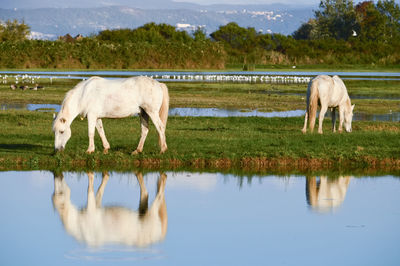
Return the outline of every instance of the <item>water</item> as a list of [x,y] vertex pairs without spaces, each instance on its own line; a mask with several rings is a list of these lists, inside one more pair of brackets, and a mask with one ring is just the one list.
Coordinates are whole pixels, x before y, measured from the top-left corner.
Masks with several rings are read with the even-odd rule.
[[[284,177],[268,176],[245,178],[215,173],[166,172],[166,179],[161,178],[160,193],[155,204],[157,181],[160,177],[160,173],[138,174],[138,178],[132,173],[110,173],[109,179],[105,176],[103,187],[102,205],[96,208],[94,195],[102,181],[102,173],[93,174],[94,192],[88,191],[88,183],[91,178],[87,173],[66,173],[54,175],[46,171],[0,172],[0,236],[0,265],[224,265],[322,265],[329,265],[400,265],[400,254],[398,250],[400,235],[400,178],[391,176],[373,177],[360,177],[342,176],[337,178],[293,176]],[[144,200],[141,208],[142,217],[138,218],[140,191],[139,180],[146,186],[149,193],[148,209],[155,208],[155,217],[145,212]],[[134,240],[135,233],[143,242]]]
[[212,72],[192,71],[0,71],[0,75],[3,75],[4,82],[8,78],[17,78],[18,81],[25,80],[30,81],[33,83],[41,78],[71,79],[86,79],[93,76],[100,76],[110,78],[115,78],[135,76],[147,76],[164,82],[168,81],[181,82],[223,82],[246,83],[308,83],[312,78],[319,74],[332,75],[338,75],[345,80],[377,80],[400,81],[400,73],[396,72],[356,72],[318,71],[216,71]]
[[[170,116],[204,117],[265,117],[269,118],[274,117],[299,117],[304,116],[306,110],[296,110],[282,111],[264,112],[257,110],[248,110],[212,108],[172,108],[168,111]],[[27,110],[34,111],[57,112],[60,110],[60,105],[54,104],[0,104],[0,110]],[[396,122],[400,121],[400,112],[392,112],[388,114],[375,114],[355,113],[353,119],[355,121],[387,121]],[[329,110],[325,117],[331,117]]]

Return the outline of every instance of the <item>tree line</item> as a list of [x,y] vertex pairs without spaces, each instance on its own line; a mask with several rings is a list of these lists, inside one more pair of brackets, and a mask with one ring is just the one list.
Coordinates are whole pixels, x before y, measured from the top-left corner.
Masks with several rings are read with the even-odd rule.
[[394,0],[365,1],[356,5],[350,0],[323,0],[314,12],[314,18],[303,24],[291,35],[273,34],[258,32],[253,27],[244,28],[233,22],[226,24],[208,36],[201,27],[191,33],[177,30],[173,25],[149,23],[135,29],[104,30],[95,35],[82,38],[60,38],[56,41],[28,40],[29,28],[24,22],[8,21],[0,25],[0,67],[5,68],[92,68],[123,69],[146,68],[221,69],[234,65],[250,70],[260,65],[349,65],[394,66],[400,65],[400,7]]

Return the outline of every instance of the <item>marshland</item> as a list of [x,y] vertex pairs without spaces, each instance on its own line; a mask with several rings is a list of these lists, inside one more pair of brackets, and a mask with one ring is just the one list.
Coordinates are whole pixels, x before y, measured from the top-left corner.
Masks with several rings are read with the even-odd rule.
[[[200,28],[191,33],[176,30],[172,25],[149,23],[135,29],[107,30],[77,39],[67,35],[53,41],[25,39],[30,27],[23,22],[8,21],[0,25],[0,236],[0,265],[98,265],[266,265],[338,265],[399,265],[398,240],[400,236],[399,225],[400,127],[400,41],[398,13],[399,7],[395,2],[386,0],[355,4],[351,1],[322,1],[314,16],[290,36],[260,32],[231,22],[208,35]],[[145,75],[166,84],[169,90],[170,109],[166,131],[167,151],[160,155],[156,129],[150,121],[149,133],[142,154],[132,154],[139,141],[141,129],[139,116],[116,119],[103,118],[103,126],[111,147],[105,155],[101,140],[96,132],[94,153],[88,155],[88,119],[78,116],[71,125],[72,135],[63,152],[55,152],[55,137],[51,127],[67,92],[93,75],[111,79]],[[331,132],[331,114],[326,115],[322,134],[301,132],[305,116],[307,84],[319,74],[336,75],[343,79],[354,108],[351,133]],[[337,18],[343,18],[346,23],[337,23]],[[333,15],[324,8],[339,13]],[[11,35],[6,30],[15,29]]]
[[[147,74],[154,77],[163,77],[170,94],[170,114],[166,133],[169,151],[162,155],[158,154],[156,129],[152,126],[142,155],[132,156],[132,152],[140,137],[140,125],[138,116],[121,119],[104,119],[103,123],[111,146],[110,153],[103,156],[100,138],[96,137],[96,153],[89,155],[85,153],[87,142],[87,119],[75,119],[72,125],[72,137],[64,152],[54,155],[54,136],[51,130],[52,119],[67,92],[81,80],[100,73],[95,72],[71,71],[61,76],[53,72],[28,72],[2,71],[3,82],[0,86],[1,94],[2,148],[0,152],[2,166],[6,169],[16,167],[29,168],[32,164],[40,168],[51,168],[57,165],[68,167],[95,167],[111,165],[127,169],[131,166],[150,165],[154,167],[193,167],[203,169],[210,167],[217,169],[258,167],[265,170],[278,166],[297,168],[318,167],[361,167],[399,169],[399,130],[400,94],[397,88],[400,80],[396,73],[378,73],[372,81],[368,75],[349,72],[341,73],[355,108],[352,134],[331,133],[328,115],[324,124],[324,134],[302,134],[301,130],[306,106],[306,96],[307,82],[316,72],[305,72],[300,75],[283,75],[279,73],[264,73],[266,82],[252,81],[255,74],[245,72],[223,73],[218,75],[248,77],[248,82],[227,82],[184,80],[178,82],[165,80],[166,72],[125,72],[103,71],[103,75],[114,78]],[[38,90],[10,89],[11,84],[30,87],[38,83],[42,88]],[[207,76],[207,72],[197,72],[198,76]],[[284,77],[274,81],[275,76]],[[226,115],[217,115],[224,110]],[[176,78],[178,74],[167,74]],[[188,77],[188,73],[179,74]]]

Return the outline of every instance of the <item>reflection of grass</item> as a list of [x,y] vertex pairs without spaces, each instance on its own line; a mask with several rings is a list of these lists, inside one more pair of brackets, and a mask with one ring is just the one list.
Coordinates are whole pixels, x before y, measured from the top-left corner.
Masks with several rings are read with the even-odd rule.
[[104,119],[103,124],[111,146],[109,155],[103,155],[100,139],[96,135],[96,152],[92,155],[84,154],[88,144],[87,131],[87,120],[76,119],[72,125],[72,136],[64,152],[55,156],[52,155],[54,139],[51,129],[52,117],[50,113],[19,111],[1,111],[0,118],[2,128],[0,132],[0,166],[4,168],[13,168],[20,166],[27,168],[34,167],[45,168],[58,167],[94,167],[129,168],[133,166],[156,167],[164,166],[168,168],[180,166],[225,168],[234,167],[244,168],[286,165],[293,167],[328,166],[345,166],[350,165],[356,167],[387,166],[393,169],[400,169],[400,152],[399,123],[373,122],[353,122],[353,134],[331,134],[329,119],[324,123],[325,135],[302,134],[301,130],[303,122],[301,118],[198,118],[170,117],[166,133],[169,150],[163,155],[159,154],[157,137],[154,127],[152,126],[142,154],[137,156],[129,155],[135,148],[139,139],[140,129],[138,118],[116,119]]

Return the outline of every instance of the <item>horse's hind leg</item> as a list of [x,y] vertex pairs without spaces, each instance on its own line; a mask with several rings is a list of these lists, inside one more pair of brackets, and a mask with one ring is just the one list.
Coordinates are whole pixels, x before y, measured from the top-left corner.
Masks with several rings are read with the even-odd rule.
[[326,106],[322,106],[321,104],[321,107],[319,117],[319,122],[318,133],[321,134],[323,133],[322,127],[323,121],[324,118],[328,107]]
[[134,174],[136,175],[140,188],[140,195],[139,210],[139,214],[140,216],[144,216],[147,212],[148,208],[148,192],[144,183],[143,178],[143,174],[140,172]]
[[152,113],[148,113],[154,124],[158,132],[159,136],[160,149],[160,153],[164,153],[167,149],[166,139],[165,134],[165,126],[161,120],[159,116],[158,112],[150,112]]
[[103,146],[104,150],[103,153],[106,154],[107,154],[110,147],[110,145],[106,138],[103,126],[102,121],[101,119],[97,119],[96,126],[96,128],[102,141]]
[[109,179],[109,175],[108,172],[103,172],[102,175],[103,175],[101,183],[96,193],[96,206],[97,208],[101,208],[102,204],[102,200],[105,188],[107,184]]
[[309,107],[308,118],[309,120],[310,132],[313,133],[315,125],[317,112],[317,108],[316,107],[310,108],[312,107]]
[[302,133],[306,133],[307,128],[308,116],[308,110],[306,110],[305,117],[304,125],[302,131]]
[[142,108],[141,111],[139,115],[140,116],[141,126],[141,135],[139,143],[135,151],[132,152],[132,154],[137,154],[142,152],[143,150],[144,143],[146,139],[149,129],[149,123],[148,125],[149,117],[148,115]]

